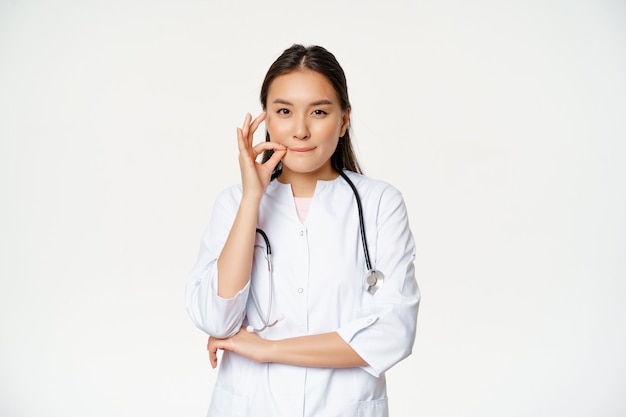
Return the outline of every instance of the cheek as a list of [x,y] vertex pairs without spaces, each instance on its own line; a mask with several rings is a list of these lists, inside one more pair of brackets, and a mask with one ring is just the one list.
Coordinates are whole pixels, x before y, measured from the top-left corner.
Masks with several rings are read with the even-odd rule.
[[341,124],[339,124],[329,120],[327,123],[323,123],[316,126],[315,132],[318,137],[322,138],[331,139],[338,138],[340,132]]
[[286,128],[284,123],[280,123],[280,120],[269,118],[267,118],[265,122],[265,127],[270,136],[271,140],[274,141],[281,139],[284,136]]

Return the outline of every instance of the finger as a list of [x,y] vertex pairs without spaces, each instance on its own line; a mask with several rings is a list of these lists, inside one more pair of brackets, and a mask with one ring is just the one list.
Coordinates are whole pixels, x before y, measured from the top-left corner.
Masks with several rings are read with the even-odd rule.
[[217,366],[217,353],[218,347],[213,344],[209,343],[208,350],[210,363],[212,368],[215,369]]
[[253,151],[255,155],[256,156],[257,156],[267,150],[281,151],[285,151],[286,153],[287,148],[283,145],[273,142],[261,142],[259,143],[253,147]]
[[243,132],[241,128],[237,127],[237,137],[238,149],[240,153],[244,153],[249,147],[248,147],[244,138]]
[[241,128],[244,140],[246,140],[246,144],[249,148],[251,145],[251,140],[248,141],[249,137],[249,131],[252,118],[251,114],[247,113],[245,117],[244,122]]
[[245,161],[246,165],[254,164],[256,158],[258,154],[255,154],[253,150],[243,136],[243,132],[241,128],[237,128],[237,140],[238,148],[240,159],[240,161]]
[[263,112],[253,120],[250,126],[250,135],[252,136],[259,126],[265,119],[266,118],[266,114],[267,113]]
[[242,129],[250,126],[250,125],[252,118],[251,114],[250,113],[246,113],[246,115],[244,119],[244,121],[242,125]]
[[278,149],[280,150],[275,150],[269,160],[265,162],[265,165],[273,171],[285,155],[287,151],[287,149]]

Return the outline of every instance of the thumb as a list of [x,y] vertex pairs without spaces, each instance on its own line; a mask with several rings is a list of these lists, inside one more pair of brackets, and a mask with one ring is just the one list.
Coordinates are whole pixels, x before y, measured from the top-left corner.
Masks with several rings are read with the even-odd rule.
[[269,160],[265,162],[265,165],[273,171],[285,155],[287,151],[286,149],[277,149],[279,150],[275,150]]

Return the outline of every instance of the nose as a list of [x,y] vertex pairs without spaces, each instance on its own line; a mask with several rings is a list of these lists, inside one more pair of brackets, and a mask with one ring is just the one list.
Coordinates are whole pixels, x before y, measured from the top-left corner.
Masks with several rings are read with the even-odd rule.
[[307,121],[305,117],[296,118],[294,127],[293,136],[294,138],[302,140],[308,139],[310,136],[310,134]]

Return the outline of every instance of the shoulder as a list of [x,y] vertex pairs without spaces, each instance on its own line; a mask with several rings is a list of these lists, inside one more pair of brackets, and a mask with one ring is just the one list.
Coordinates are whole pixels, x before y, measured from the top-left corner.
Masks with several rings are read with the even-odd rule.
[[385,181],[369,177],[365,175],[352,172],[344,171],[357,188],[360,197],[365,211],[370,213],[374,213],[381,223],[391,219],[398,219],[398,221],[408,221],[408,215],[406,205],[402,194],[396,187]]
[[362,198],[387,199],[398,199],[402,200],[402,195],[400,191],[391,184],[383,180],[373,178],[366,175],[357,173],[350,171],[343,171],[354,184]]
[[215,208],[221,208],[228,209],[234,207],[238,207],[242,197],[243,190],[241,184],[236,184],[221,190],[217,195],[214,204]]
[[[218,193],[215,199],[214,206],[218,209],[222,208],[228,210],[238,209],[243,195],[243,189],[241,184],[235,184],[223,189]],[[261,203],[262,205],[268,203],[268,201],[273,201],[284,197],[286,187],[290,191],[290,186],[281,185],[277,180],[272,180],[264,192],[264,197]],[[269,199],[265,198],[269,195]]]

